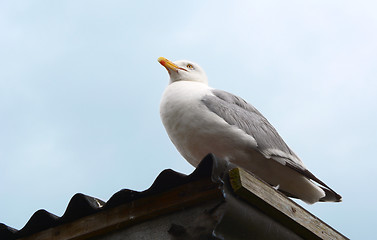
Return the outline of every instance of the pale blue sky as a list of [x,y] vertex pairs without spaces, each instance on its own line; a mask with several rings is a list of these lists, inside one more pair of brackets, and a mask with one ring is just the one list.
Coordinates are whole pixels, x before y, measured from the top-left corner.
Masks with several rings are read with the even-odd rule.
[[162,169],[171,168],[179,172],[190,173],[193,169],[178,153],[168,138],[159,118],[159,100],[168,81],[168,74],[156,61],[162,55],[172,60],[187,59],[197,62],[206,70],[210,85],[239,95],[258,108],[278,130],[288,144],[301,158],[309,169],[343,196],[344,203],[319,203],[311,206],[298,202],[326,222],[352,239],[372,239],[375,233],[377,166],[374,152],[377,148],[377,4],[373,1],[290,1],[279,1],[157,1],[0,1],[0,222],[21,229],[33,213],[39,209],[45,209],[57,215],[62,215],[71,197],[79,192],[105,200],[122,188],[141,190],[148,188]]

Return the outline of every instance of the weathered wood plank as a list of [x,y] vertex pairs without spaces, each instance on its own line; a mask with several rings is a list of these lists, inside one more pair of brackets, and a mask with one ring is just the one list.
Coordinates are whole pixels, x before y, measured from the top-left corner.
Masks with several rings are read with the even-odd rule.
[[239,196],[256,207],[295,232],[306,239],[348,239],[315,216],[310,213],[287,197],[261,180],[240,168],[235,168],[229,171],[229,175],[231,186],[234,192]]
[[45,230],[20,240],[65,240],[69,239],[74,240],[81,240],[104,234],[108,232],[113,231],[156,217],[176,211],[204,202],[217,198],[222,198],[222,194],[219,188],[218,184],[213,183],[210,179],[203,179],[198,181],[186,184],[171,190],[167,192],[163,192],[156,195],[144,198],[109,209],[105,210],[99,212],[59,226]]

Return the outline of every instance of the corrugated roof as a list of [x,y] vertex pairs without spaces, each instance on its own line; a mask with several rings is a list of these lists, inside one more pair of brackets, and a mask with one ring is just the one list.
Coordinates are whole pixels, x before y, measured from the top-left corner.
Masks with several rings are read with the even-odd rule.
[[213,174],[214,168],[214,159],[213,155],[208,155],[195,170],[194,172],[189,175],[183,174],[170,169],[165,170],[160,173],[150,188],[140,192],[128,189],[123,189],[116,193],[106,202],[94,197],[88,196],[84,194],[80,193],[75,194],[71,199],[63,215],[59,217],[45,210],[39,210],[34,213],[26,224],[22,229],[18,230],[1,223],[0,224],[0,240],[21,238],[46,229],[58,226],[89,215],[130,202],[143,198],[154,195],[199,179],[207,177],[215,177],[217,174]]
[[[140,192],[128,189],[124,189],[116,193],[106,202],[96,198],[79,193],[72,197],[63,215],[59,217],[45,210],[39,210],[35,212],[23,228],[19,230],[0,223],[0,240],[11,240],[20,238],[35,239],[85,239],[95,236],[102,236],[123,229],[129,229],[136,224],[143,222],[147,222],[152,225],[160,217],[174,213],[178,214],[189,213],[189,208],[202,206],[206,202],[215,201],[212,210],[204,209],[204,214],[207,218],[209,213],[217,212],[218,216],[213,217],[215,224],[206,229],[211,236],[227,236],[219,239],[240,239],[239,236],[253,236],[257,239],[348,239],[278,191],[251,174],[226,161],[219,159],[211,154],[204,158],[194,172],[189,175],[182,174],[169,169],[162,171],[149,189]],[[197,227],[203,230],[202,226],[186,226],[179,226],[170,221],[171,227],[178,226],[178,232],[171,228],[162,240],[175,234],[181,235],[183,230],[186,235],[173,239],[198,239],[195,237],[187,238],[190,234],[193,236],[198,233]]]

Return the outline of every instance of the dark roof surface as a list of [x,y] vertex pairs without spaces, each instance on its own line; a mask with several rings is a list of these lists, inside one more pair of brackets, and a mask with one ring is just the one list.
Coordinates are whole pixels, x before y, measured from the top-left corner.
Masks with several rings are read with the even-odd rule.
[[[127,189],[123,189],[116,193],[106,202],[96,198],[79,193],[72,197],[63,215],[59,217],[44,210],[39,210],[35,212],[23,228],[19,230],[0,223],[0,240],[11,240],[20,238],[31,239],[87,239],[92,236],[110,233],[118,234],[119,229],[131,229],[130,225],[145,222],[149,224],[157,223],[159,217],[174,213],[182,215],[174,215],[180,220],[184,214],[190,214],[190,207],[194,206],[198,207],[209,201],[215,201],[211,210],[204,208],[202,214],[210,225],[206,228],[188,220],[182,227],[186,229],[185,235],[178,238],[174,237],[175,231],[168,231],[170,239],[198,239],[197,237],[186,238],[191,234],[198,234],[197,228],[204,229],[212,236],[227,236],[220,239],[242,239],[246,236],[252,236],[256,239],[347,239],[347,238],[267,184],[252,174],[209,153],[189,176],[169,169],[162,171],[149,189],[140,192]],[[169,222],[174,227],[176,222]],[[154,239],[168,239],[166,237]],[[143,229],[142,234],[146,234]],[[181,235],[180,230],[177,235]]]
[[206,177],[213,177],[217,175],[212,173],[216,167],[217,162],[212,155],[208,155],[199,165],[194,172],[189,175],[182,174],[169,169],[162,171],[155,180],[151,187],[144,191],[139,192],[134,190],[124,189],[116,193],[106,202],[94,197],[88,196],[81,193],[75,194],[71,199],[63,215],[59,217],[43,209],[35,212],[23,228],[19,230],[15,229],[0,222],[0,240],[21,238],[46,229],[70,222],[77,219],[111,208],[146,197],[163,192],[181,185]]

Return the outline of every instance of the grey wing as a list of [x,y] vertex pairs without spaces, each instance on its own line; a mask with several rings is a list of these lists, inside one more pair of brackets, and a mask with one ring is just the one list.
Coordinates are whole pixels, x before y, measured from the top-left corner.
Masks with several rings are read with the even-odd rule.
[[261,152],[263,155],[291,168],[327,188],[337,195],[333,190],[307,170],[295,153],[291,150],[281,137],[276,130],[260,112],[254,107],[241,98],[225,91],[213,89],[212,91],[213,95],[206,95],[202,100],[208,109],[224,119],[228,124],[236,126],[254,138],[257,143],[257,150]]
[[212,89],[212,93],[215,95],[208,95],[203,98],[202,101],[210,111],[215,113],[229,124],[237,127],[254,138],[257,143],[257,150],[259,151],[268,158],[276,157],[278,161],[285,164],[286,161],[291,162],[291,164],[298,165],[305,169],[301,161],[282,139],[276,130],[260,112],[254,107],[241,98],[225,91]]

